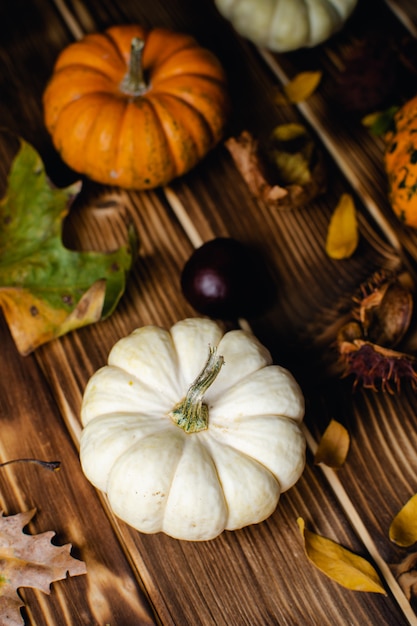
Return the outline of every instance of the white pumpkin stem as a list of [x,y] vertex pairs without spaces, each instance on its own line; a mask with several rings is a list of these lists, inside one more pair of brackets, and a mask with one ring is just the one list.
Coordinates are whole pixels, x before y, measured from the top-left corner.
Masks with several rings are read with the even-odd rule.
[[147,85],[144,79],[143,66],[142,61],[143,49],[145,44],[143,39],[136,37],[132,39],[131,48],[131,52],[128,72],[122,82],[121,88],[124,93],[134,96],[138,96],[144,93],[147,89]]
[[174,422],[187,433],[199,432],[208,428],[208,409],[207,405],[203,403],[204,394],[214,381],[219,373],[224,363],[223,356],[218,355],[215,347],[209,346],[209,355],[205,366],[195,380],[190,386],[184,399],[179,402],[171,411],[170,416]]

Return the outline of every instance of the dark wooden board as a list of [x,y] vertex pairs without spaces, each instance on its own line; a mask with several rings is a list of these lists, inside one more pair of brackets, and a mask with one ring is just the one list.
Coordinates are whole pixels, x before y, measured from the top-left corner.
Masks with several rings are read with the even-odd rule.
[[[156,2],[35,1],[28,11],[20,0],[8,11],[2,10],[0,68],[3,76],[0,125],[30,140],[42,153],[53,181],[64,184],[74,177],[58,159],[43,126],[41,96],[58,51],[85,32],[101,30],[114,23],[141,22],[148,26],[163,25],[189,32],[217,53],[229,75],[234,111],[227,133],[232,136],[245,127],[255,133],[267,133],[277,123],[296,120],[311,125],[326,156],[330,175],[326,193],[305,208],[292,211],[274,210],[252,197],[225,147],[221,144],[191,172],[167,188],[135,194],[86,183],[64,227],[67,245],[85,249],[111,249],[125,240],[127,216],[134,222],[142,245],[126,292],[115,313],[107,320],[72,333],[43,346],[27,358],[17,354],[3,319],[1,326],[1,404],[4,423],[1,456],[58,456],[62,461],[62,473],[49,475],[35,466],[8,468],[1,477],[2,507],[7,514],[36,507],[38,511],[30,531],[56,530],[58,543],[72,543],[75,554],[86,562],[88,574],[54,584],[50,596],[31,590],[23,591],[27,624],[210,624],[336,625],[373,623],[395,625],[417,622],[414,612],[395,579],[393,567],[408,555],[388,540],[389,523],[401,506],[416,490],[417,405],[414,392],[406,390],[399,397],[360,390],[352,395],[351,380],[340,381],[334,373],[333,338],[349,311],[356,289],[377,270],[407,266],[415,260],[415,234],[400,226],[390,211],[385,192],[381,145],[357,123],[346,126],[328,108],[328,81],[304,105],[279,107],[273,96],[286,80],[303,69],[322,68],[327,81],[334,80],[339,38],[312,52],[270,56],[238,37],[209,0],[196,5],[186,0]],[[274,304],[265,314],[248,322],[258,337],[269,347],[276,361],[290,368],[299,380],[307,400],[305,430],[309,445],[307,468],[298,484],[283,496],[275,513],[264,523],[203,543],[179,542],[163,535],[141,535],[112,516],[104,496],[95,492],[81,472],[78,457],[81,399],[87,379],[105,362],[112,344],[135,328],[149,323],[168,327],[180,318],[196,315],[179,290],[181,269],[196,245],[217,236],[233,236],[263,250],[278,294]],[[301,515],[312,529],[373,560],[386,584],[387,596],[348,591],[320,573],[305,557],[296,519]],[[352,259],[336,262],[327,258],[324,247],[329,219],[341,193],[353,193],[359,214],[360,246]],[[314,466],[312,457],[316,443],[331,417],[344,422],[351,434],[352,444],[347,463],[338,473]],[[387,4],[387,14],[401,33],[411,30]],[[403,3],[402,10],[416,24],[414,6]],[[340,35],[347,40],[354,35],[349,28]]]

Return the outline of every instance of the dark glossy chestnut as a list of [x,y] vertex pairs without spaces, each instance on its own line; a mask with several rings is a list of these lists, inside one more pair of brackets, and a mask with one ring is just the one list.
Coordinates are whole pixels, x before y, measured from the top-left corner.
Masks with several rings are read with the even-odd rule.
[[211,240],[196,249],[184,266],[181,276],[181,286],[183,294],[188,301],[198,312],[213,318],[228,320],[234,320],[240,317],[252,317],[263,311],[271,301],[274,289],[263,258],[258,251],[234,239],[221,237]]

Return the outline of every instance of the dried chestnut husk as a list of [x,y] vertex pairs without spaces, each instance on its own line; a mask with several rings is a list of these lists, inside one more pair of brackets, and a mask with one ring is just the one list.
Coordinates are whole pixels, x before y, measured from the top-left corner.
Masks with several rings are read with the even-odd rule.
[[369,38],[355,41],[355,45],[347,48],[344,52],[344,68],[337,78],[336,85],[333,91],[334,98],[345,111],[361,115],[374,111],[387,106],[396,90],[399,70],[399,64],[396,56],[386,44],[381,37],[375,35]]
[[407,381],[413,389],[417,389],[417,361],[413,352],[407,350],[407,338],[413,318],[413,297],[411,285],[398,276],[388,277],[377,275],[373,280],[363,286],[355,300],[355,306],[352,312],[352,318],[338,332],[337,345],[342,373],[342,377],[353,376],[354,380],[353,387],[361,386],[369,389],[386,391],[392,393],[400,391],[401,383]]

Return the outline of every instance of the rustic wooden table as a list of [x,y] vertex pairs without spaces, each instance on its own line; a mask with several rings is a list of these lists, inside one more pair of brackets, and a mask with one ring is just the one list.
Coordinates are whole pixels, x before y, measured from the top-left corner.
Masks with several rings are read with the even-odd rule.
[[[377,624],[417,624],[415,597],[408,600],[395,575],[395,567],[411,553],[392,544],[387,534],[393,516],[417,490],[417,395],[405,386],[400,396],[361,390],[353,394],[351,380],[340,380],[331,374],[332,340],[358,286],[378,269],[404,266],[412,271],[417,257],[417,234],[401,226],[389,209],[382,158],[383,145],[356,120],[330,104],[329,95],[338,75],[341,51],[368,23],[395,38],[417,35],[417,6],[414,0],[364,1],[366,14],[348,24],[341,36],[312,51],[281,55],[259,50],[236,35],[208,0],[135,1],[131,0],[4,0],[0,8],[0,124],[33,144],[39,150],[56,185],[69,183],[69,173],[59,164],[43,124],[41,97],[59,51],[74,39],[117,23],[140,23],[150,27],[160,25],[191,33],[219,56],[228,74],[234,109],[227,134],[233,135],[245,128],[259,134],[282,122],[297,120],[312,127],[328,158],[330,177],[326,193],[303,209],[279,212],[252,198],[223,144],[191,172],[164,189],[132,194],[85,183],[79,205],[65,222],[65,240],[76,248],[107,250],[124,240],[124,225],[117,226],[120,212],[130,212],[142,245],[126,292],[114,314],[107,320],[52,341],[24,358],[17,352],[4,319],[0,316],[0,461],[18,457],[59,458],[62,471],[50,474],[35,466],[13,465],[0,470],[0,506],[6,515],[37,508],[27,532],[57,531],[56,544],[72,543],[74,555],[86,562],[88,574],[53,583],[50,596],[31,589],[21,589],[25,624],[138,626],[147,624],[323,626]],[[288,367],[299,380],[307,401],[305,428],[308,445],[307,466],[299,483],[283,496],[276,511],[266,522],[201,543],[180,542],[163,535],[141,535],[111,515],[105,498],[90,485],[81,472],[78,454],[81,398],[88,378],[105,362],[112,344],[135,328],[149,323],[164,326],[196,313],[182,296],[179,283],[182,267],[196,246],[216,236],[231,236],[264,249],[279,293],[275,306],[251,322],[252,329],[271,351],[276,361]],[[373,561],[386,586],[387,596],[349,591],[320,573],[306,558],[296,520],[300,515],[315,530]],[[331,261],[324,247],[329,218],[341,193],[353,193],[358,210],[361,240],[358,249],[350,260]],[[352,437],[347,463],[337,472],[313,465],[312,458],[317,440],[332,417],[345,424]],[[273,102],[277,89],[301,71],[322,69],[324,78],[316,94],[298,106],[279,107]],[[7,173],[1,163],[3,184]]]

